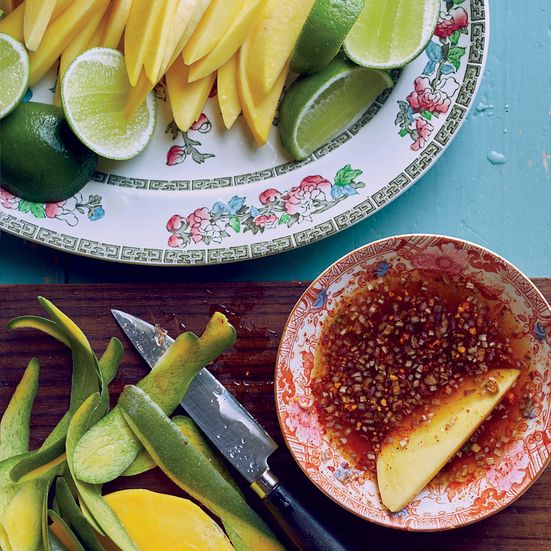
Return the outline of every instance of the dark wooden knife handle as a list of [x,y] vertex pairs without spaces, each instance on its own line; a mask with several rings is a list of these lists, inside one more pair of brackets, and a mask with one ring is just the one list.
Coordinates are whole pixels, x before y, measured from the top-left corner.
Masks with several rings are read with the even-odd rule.
[[349,551],[331,532],[318,521],[283,484],[279,483],[264,499],[263,502],[283,531],[299,551]]

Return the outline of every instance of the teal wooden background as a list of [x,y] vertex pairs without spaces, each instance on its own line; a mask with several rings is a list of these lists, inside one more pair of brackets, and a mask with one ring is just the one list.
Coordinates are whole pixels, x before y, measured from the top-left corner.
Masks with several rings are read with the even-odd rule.
[[[160,268],[117,265],[73,256],[30,244],[3,233],[0,238],[0,283],[57,283],[212,280],[310,280],[333,261],[358,246],[388,235],[415,232],[443,233],[471,240],[500,253],[532,277],[550,277],[551,271],[551,2],[547,0],[500,0],[492,3],[490,52],[484,80],[471,112],[460,133],[429,174],[379,214],[329,239],[286,254],[239,264],[201,268]],[[489,159],[504,156],[505,164],[492,164]]]

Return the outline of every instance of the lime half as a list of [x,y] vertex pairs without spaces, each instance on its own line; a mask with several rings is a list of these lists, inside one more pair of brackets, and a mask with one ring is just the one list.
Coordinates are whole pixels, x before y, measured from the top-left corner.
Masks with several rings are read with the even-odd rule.
[[9,113],[16,107],[23,97],[28,87],[30,70],[29,58],[26,49],[23,44],[17,41],[7,34],[0,33],[0,81],[2,84],[0,87],[0,119],[5,117]]
[[340,54],[326,67],[318,73],[298,79],[292,84],[282,100],[280,108],[280,136],[283,145],[296,160],[303,159],[343,129],[372,103],[381,92],[394,85],[390,75],[384,71],[368,69],[357,66]]
[[92,48],[79,55],[67,69],[61,83],[61,98],[65,115],[73,131],[84,144],[100,156],[118,160],[129,159],[139,154],[149,142],[153,134],[156,121],[156,103],[152,92],[131,118],[127,118],[124,113],[131,86],[129,82],[123,55],[118,50],[107,48]]
[[300,74],[317,72],[323,68],[336,56],[342,45],[344,40],[360,14],[365,0],[316,0],[308,16],[299,36],[291,57],[291,69],[295,72]]
[[355,62],[365,67],[384,69],[404,66],[419,55],[430,41],[437,23],[441,0],[365,0],[364,8],[345,40],[344,47],[346,54]]

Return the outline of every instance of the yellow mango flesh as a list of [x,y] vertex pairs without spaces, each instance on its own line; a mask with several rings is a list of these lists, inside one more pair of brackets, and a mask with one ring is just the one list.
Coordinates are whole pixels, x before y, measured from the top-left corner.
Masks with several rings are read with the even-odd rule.
[[26,0],[24,15],[24,38],[27,49],[34,51],[38,48],[51,17],[57,0]]
[[271,90],[289,59],[305,21],[315,0],[268,0],[265,8],[250,35],[249,59],[247,61],[247,74],[254,100],[258,101]]
[[219,526],[195,504],[186,499],[140,489],[114,492],[103,497],[119,518],[130,536],[141,551],[159,551],[163,550],[178,551],[232,551],[233,547]]
[[66,11],[61,14],[48,28],[45,33],[40,47],[34,52],[30,52],[30,86],[36,84],[52,66],[71,42],[84,28],[94,14],[99,10],[104,11],[110,0],[75,0]]
[[[202,16],[210,3],[210,0],[180,0],[175,12],[173,21],[166,49],[162,72],[164,74],[173,65],[175,61],[180,55],[187,41],[197,26]],[[129,118],[133,115],[144,101],[146,97],[153,89],[155,85],[147,77],[143,68],[137,82],[131,89],[126,103],[125,114]]]
[[9,543],[8,537],[2,525],[0,525],[0,549],[2,549],[2,551],[12,551],[11,546]]
[[146,99],[147,95],[152,91],[155,85],[147,78],[144,68],[142,69],[135,85],[131,87],[128,96],[125,107],[125,116],[130,119]]
[[0,32],[9,35],[17,41],[24,42],[23,28],[24,14],[24,4],[21,4],[12,11],[6,16],[3,17],[0,21]]
[[246,64],[249,57],[248,52],[247,41],[241,49],[239,57],[238,76],[238,82],[239,98],[245,119],[254,137],[256,142],[259,146],[263,145],[267,142],[279,100],[288,72],[288,64],[284,67],[272,88],[257,104],[255,101],[250,84],[247,77],[248,73]]
[[[60,83],[69,65],[73,62],[76,57],[92,46],[90,45],[95,34],[101,22],[108,5],[94,13],[84,28],[73,40],[63,52],[60,58],[58,82]],[[60,92],[61,86],[57,85],[55,93],[55,105],[61,105],[61,101]]]
[[190,82],[202,78],[215,71],[223,65],[234,55],[245,40],[255,22],[258,18],[264,5],[267,0],[248,0],[242,6],[239,12],[223,36],[215,47],[206,55],[194,63],[190,66],[189,77]]
[[155,29],[153,30],[144,60],[144,66],[146,74],[152,83],[157,83],[161,75],[163,61],[167,45],[167,41],[175,10],[177,6],[178,0],[164,0],[160,12]]
[[163,63],[163,74],[171,67],[175,60],[181,53],[183,49],[195,31],[207,9],[210,4],[211,0],[180,0],[174,15],[173,24],[170,29],[170,33]]
[[227,129],[231,128],[235,122],[241,111],[241,107],[237,83],[237,77],[239,57],[238,51],[218,70],[217,77],[217,96],[224,123]]
[[87,44],[86,49],[90,49],[94,47],[101,47],[102,39],[107,22],[108,10],[103,16],[99,23],[92,34]]
[[211,91],[216,75],[215,73],[192,83],[187,80],[189,68],[183,61],[179,56],[166,75],[166,80],[169,100],[174,119],[179,129],[186,132],[199,117]]
[[45,474],[53,468],[63,463],[66,459],[66,454],[64,453],[59,456],[35,469],[25,474],[20,480],[22,483],[40,478],[41,476]]
[[13,498],[7,508],[3,520],[3,526],[8,538],[9,543],[13,551],[39,551],[42,541],[42,508],[41,508],[44,492],[44,485],[39,481],[31,481],[20,485],[18,492]]
[[195,31],[184,48],[183,53],[183,58],[186,65],[190,65],[210,52],[222,38],[233,21],[236,17],[243,3],[243,0],[212,0],[209,6],[200,21]]
[[[512,369],[497,369],[477,378],[469,377],[460,385],[456,392],[431,410],[434,415],[430,423],[423,422],[405,431],[401,429],[390,442],[384,445],[377,459],[377,480],[383,504],[392,512],[401,511],[429,483],[465,443],[500,401],[517,379],[520,371]],[[500,387],[495,394],[487,390],[485,385],[491,377]]]
[[[7,16],[0,20],[0,32],[10,35],[15,39],[21,42],[24,42],[24,19],[26,2],[22,2]],[[73,0],[57,0],[51,17],[50,22],[54,21],[66,10]]]
[[113,0],[108,13],[105,27],[101,38],[100,45],[104,47],[113,48],[117,48],[118,45],[123,35],[124,30],[127,23],[130,10],[132,6],[132,0]]
[[158,27],[161,11],[161,6],[162,0],[134,0],[129,15],[124,35],[124,53],[126,65],[130,83],[134,86],[138,80],[153,34]]

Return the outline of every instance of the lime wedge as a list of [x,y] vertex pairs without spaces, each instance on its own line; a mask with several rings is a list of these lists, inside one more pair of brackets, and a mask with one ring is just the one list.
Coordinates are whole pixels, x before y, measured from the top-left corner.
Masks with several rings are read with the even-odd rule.
[[356,116],[360,114],[386,89],[393,86],[393,82],[389,74],[384,71],[367,69],[355,65],[341,54],[319,73],[297,79],[291,86],[283,98],[280,108],[280,136],[283,145],[296,160],[303,159],[347,126]]
[[308,16],[299,36],[291,57],[291,70],[300,74],[317,72],[323,68],[336,56],[342,45],[344,40],[360,14],[365,0],[316,0]]
[[364,7],[357,20],[344,42],[344,48],[347,55],[355,62],[365,67],[384,69],[400,67],[408,63],[419,55],[430,41],[437,23],[441,0],[365,0]]
[[123,55],[118,50],[107,48],[92,48],[79,55],[67,69],[61,83],[61,98],[65,115],[73,131],[84,144],[97,154],[107,158],[119,160],[129,159],[139,154],[149,142],[153,134],[156,121],[156,103],[152,92],[131,118],[127,118],[124,113],[130,87]]
[[0,33],[0,81],[2,84],[0,87],[0,119],[2,119],[16,107],[23,97],[28,87],[30,71],[29,58],[24,45],[17,41],[7,34]]

